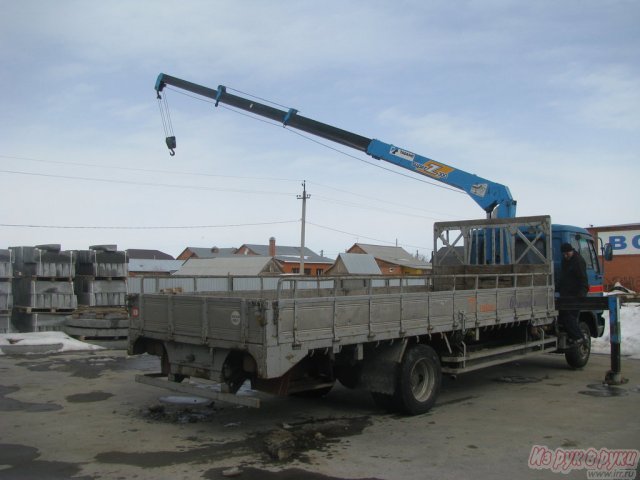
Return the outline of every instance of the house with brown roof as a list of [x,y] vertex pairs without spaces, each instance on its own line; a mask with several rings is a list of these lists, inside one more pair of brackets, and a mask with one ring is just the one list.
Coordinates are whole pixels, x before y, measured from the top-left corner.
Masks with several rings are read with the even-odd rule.
[[[243,244],[234,255],[253,255],[271,257],[275,259],[283,270],[283,273],[296,274],[300,274],[300,268],[301,248],[298,246],[286,246],[276,245],[276,241],[274,237],[270,237],[268,245],[254,244]],[[308,275],[315,276],[322,275],[333,265],[334,260],[317,254],[305,246],[304,253],[304,275]]]

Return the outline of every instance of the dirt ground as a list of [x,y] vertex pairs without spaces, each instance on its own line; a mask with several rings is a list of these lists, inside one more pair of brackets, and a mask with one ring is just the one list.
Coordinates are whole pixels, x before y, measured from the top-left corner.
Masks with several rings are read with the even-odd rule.
[[179,395],[134,381],[135,374],[159,371],[158,358],[147,356],[128,357],[123,350],[107,350],[89,353],[0,357],[0,479],[220,479],[224,478],[313,480],[364,479],[387,480],[429,478],[447,479],[522,478],[588,478],[584,469],[565,474],[528,468],[528,460],[533,445],[570,449],[640,449],[640,360],[623,359],[623,373],[630,381],[622,387],[606,388],[601,385],[609,365],[609,357],[595,354],[586,369],[571,371],[560,355],[538,356],[444,380],[438,403],[429,413],[412,418],[386,413],[376,408],[368,393],[337,386],[323,399],[282,398],[259,394],[263,405],[258,409],[211,402]]

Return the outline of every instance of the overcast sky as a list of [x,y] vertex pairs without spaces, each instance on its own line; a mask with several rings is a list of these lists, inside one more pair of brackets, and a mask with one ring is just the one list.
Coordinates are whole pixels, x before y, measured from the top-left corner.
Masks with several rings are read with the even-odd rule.
[[372,138],[376,138],[508,186],[518,203],[518,215],[550,214],[554,222],[585,227],[639,222],[640,136],[640,3],[636,1],[312,1],[21,1],[1,0],[0,33],[0,247],[60,242],[63,249],[83,249],[95,244],[116,244],[121,248],[159,249],[176,256],[186,247],[237,247],[245,243],[266,244],[272,235],[280,245],[298,245],[301,239],[302,181],[307,182],[306,246],[333,258],[356,242],[401,246],[412,253],[431,254],[433,221],[482,218],[485,214],[468,196],[352,150],[255,119],[169,89],[166,93],[178,146],[174,157],[169,156],[153,86],[160,71],[213,88],[220,84],[299,111],[302,115]]

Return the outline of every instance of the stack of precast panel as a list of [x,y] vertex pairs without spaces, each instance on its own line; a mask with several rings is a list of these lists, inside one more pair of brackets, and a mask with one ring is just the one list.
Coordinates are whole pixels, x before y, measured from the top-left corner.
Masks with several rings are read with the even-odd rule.
[[127,263],[126,252],[117,250],[117,245],[96,245],[87,250],[76,251],[76,270],[75,285],[79,305],[94,307],[119,307],[126,306],[126,299],[127,289],[126,285],[127,269]]
[[11,251],[6,249],[0,249],[0,333],[10,333],[14,330],[11,324],[11,314],[13,302],[12,287],[12,280],[13,272],[11,260]]
[[31,332],[55,330],[62,330],[65,317],[77,308],[77,300],[74,290],[73,278],[75,274],[75,259],[72,251],[62,251],[60,244],[50,244],[46,245],[10,247],[13,265],[13,295],[14,305],[12,319],[13,324],[19,332]]
[[126,308],[127,292],[126,280],[128,272],[128,266],[126,252],[117,250],[117,245],[98,245],[76,252],[76,274],[74,282],[78,300],[79,308],[65,321],[65,330],[67,334],[85,339],[116,338],[126,337],[128,333],[129,320]]

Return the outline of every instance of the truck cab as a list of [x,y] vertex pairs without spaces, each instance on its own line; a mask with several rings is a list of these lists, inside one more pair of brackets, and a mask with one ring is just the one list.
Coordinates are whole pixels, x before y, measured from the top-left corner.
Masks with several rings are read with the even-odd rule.
[[[561,268],[562,256],[560,248],[563,243],[569,243],[585,260],[589,285],[588,297],[601,297],[603,293],[603,284],[604,270],[598,258],[594,238],[586,229],[568,225],[553,224],[551,231],[552,240],[551,244],[554,279],[556,284],[556,302],[558,303],[557,283],[561,274]],[[502,245],[492,230],[476,233],[471,242],[469,263],[477,265],[499,264],[525,258],[526,263],[531,264],[543,263],[544,259],[536,255],[536,251],[542,252],[546,255],[546,244],[544,236],[536,236],[523,227],[519,238],[515,238],[513,254],[514,258],[510,259],[509,249]],[[601,310],[581,310],[579,321],[586,324],[592,337],[596,338],[603,335],[605,327],[605,321]],[[534,245],[533,250],[529,245]],[[565,308],[573,310],[577,308]]]
[[[561,273],[561,264],[562,256],[560,252],[560,247],[562,243],[569,243],[582,257],[585,261],[586,265],[589,284],[589,289],[588,296],[602,296],[603,292],[603,267],[600,263],[597,253],[596,245],[592,236],[586,229],[574,226],[554,224],[552,227],[552,242],[554,269],[554,276],[557,281]],[[602,336],[605,326],[605,322],[601,311],[583,311],[580,315],[580,321],[584,322],[588,325],[592,337],[598,337]]]

